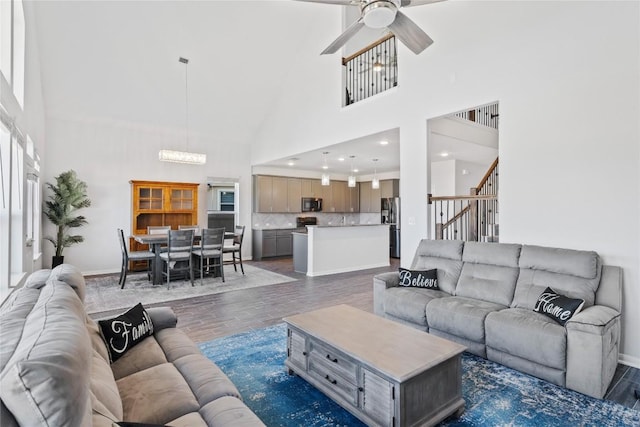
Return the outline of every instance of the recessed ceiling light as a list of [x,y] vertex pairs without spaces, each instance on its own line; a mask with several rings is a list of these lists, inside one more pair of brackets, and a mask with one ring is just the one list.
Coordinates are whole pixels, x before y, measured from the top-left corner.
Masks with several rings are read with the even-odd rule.
[[346,159],[345,158],[341,156],[341,157],[338,158],[338,161],[342,162]]
[[292,162],[294,161],[290,161],[286,164],[288,164],[288,166],[292,166],[296,163]]
[[353,170],[354,174],[355,173],[359,172],[359,169],[355,168]]
[[390,142],[386,140],[382,140],[381,142],[380,140],[380,145],[388,145],[389,143]]
[[449,155],[449,153],[447,152],[443,152],[439,155],[442,157],[448,157]]
[[326,170],[327,168],[328,170],[328,164],[327,166],[326,164],[322,166],[322,169]]

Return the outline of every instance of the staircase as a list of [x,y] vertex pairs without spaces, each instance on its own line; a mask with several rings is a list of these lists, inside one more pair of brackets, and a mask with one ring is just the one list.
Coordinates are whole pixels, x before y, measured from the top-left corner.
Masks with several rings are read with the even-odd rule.
[[498,159],[497,157],[482,179],[476,187],[470,189],[470,195],[435,197],[429,194],[429,204],[432,205],[434,236],[435,240],[457,240],[491,242],[499,242],[498,189]]

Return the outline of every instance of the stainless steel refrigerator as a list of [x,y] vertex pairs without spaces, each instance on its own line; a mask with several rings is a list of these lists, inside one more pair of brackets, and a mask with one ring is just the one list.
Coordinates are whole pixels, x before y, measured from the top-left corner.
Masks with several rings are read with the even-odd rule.
[[381,222],[384,224],[389,224],[390,236],[389,242],[390,246],[390,257],[396,258],[400,258],[400,197],[395,197],[391,198],[381,198]]

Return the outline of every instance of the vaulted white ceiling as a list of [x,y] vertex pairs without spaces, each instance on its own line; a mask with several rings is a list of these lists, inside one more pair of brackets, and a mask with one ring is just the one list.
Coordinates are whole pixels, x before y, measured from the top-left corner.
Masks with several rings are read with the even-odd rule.
[[[184,129],[186,125],[185,108],[185,71],[188,71],[189,132],[211,135],[231,143],[249,143],[275,100],[286,87],[287,76],[295,70],[298,53],[308,50],[320,52],[340,29],[341,8],[290,1],[42,1],[34,4],[39,46],[46,114],[52,117],[124,121],[157,127]],[[340,63],[339,54],[321,59]],[[177,60],[184,56],[190,61],[187,67]]]

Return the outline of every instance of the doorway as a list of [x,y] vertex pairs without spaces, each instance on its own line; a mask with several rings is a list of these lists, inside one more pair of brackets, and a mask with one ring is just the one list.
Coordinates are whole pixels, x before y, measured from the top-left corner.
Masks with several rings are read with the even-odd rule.
[[499,229],[497,196],[498,192],[497,165],[499,142],[499,133],[498,124],[499,116],[498,101],[428,120],[427,125],[427,157],[429,165],[428,185],[430,196],[429,223],[429,237],[433,239],[455,239],[485,241],[498,241]]

